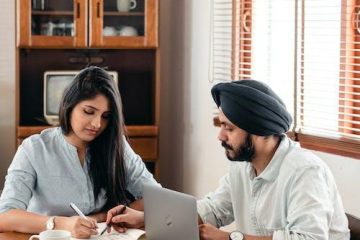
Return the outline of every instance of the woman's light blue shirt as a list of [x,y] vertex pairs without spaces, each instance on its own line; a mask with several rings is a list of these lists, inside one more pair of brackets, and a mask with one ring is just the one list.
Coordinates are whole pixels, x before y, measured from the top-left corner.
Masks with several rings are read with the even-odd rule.
[[[87,157],[82,167],[78,158],[77,149],[66,141],[62,133],[61,128],[51,128],[43,131],[24,140],[19,147],[9,168],[4,187],[0,200],[0,212],[4,212],[12,209],[23,209],[28,211],[50,216],[54,215],[67,216],[75,215],[69,204],[73,202],[87,215],[91,213],[100,211],[106,203],[107,198],[104,189],[100,193],[96,202],[93,193],[93,185],[89,176],[88,165],[91,160]],[[124,144],[125,166],[126,170],[127,190],[138,199],[142,197],[143,187],[143,182],[157,183],[150,172],[146,168],[140,156],[135,153],[123,137]]]

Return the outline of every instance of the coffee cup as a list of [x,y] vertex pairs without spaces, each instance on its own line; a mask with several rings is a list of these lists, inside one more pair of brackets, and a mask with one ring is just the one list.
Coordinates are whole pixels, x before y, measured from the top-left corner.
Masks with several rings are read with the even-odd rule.
[[33,235],[28,239],[31,240],[35,239],[42,240],[70,240],[71,238],[71,234],[69,231],[63,230],[47,230],[42,232],[38,235]]
[[103,35],[106,36],[115,36],[117,35],[117,31],[116,31],[115,27],[105,26],[103,30]]
[[119,12],[128,12],[133,9],[135,9],[137,5],[136,0],[117,0],[117,8]]
[[118,32],[119,35],[122,36],[137,36],[138,34],[137,29],[135,27],[129,26],[123,26],[123,28],[122,26]]

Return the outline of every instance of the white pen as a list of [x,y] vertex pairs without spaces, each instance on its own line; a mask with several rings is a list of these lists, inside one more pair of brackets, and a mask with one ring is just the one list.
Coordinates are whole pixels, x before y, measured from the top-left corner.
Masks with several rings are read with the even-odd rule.
[[83,213],[74,203],[70,203],[70,207],[82,218],[87,219],[85,220],[89,220],[90,219],[86,217]]
[[87,219],[88,219],[82,212],[74,203],[70,203],[70,207],[81,217]]

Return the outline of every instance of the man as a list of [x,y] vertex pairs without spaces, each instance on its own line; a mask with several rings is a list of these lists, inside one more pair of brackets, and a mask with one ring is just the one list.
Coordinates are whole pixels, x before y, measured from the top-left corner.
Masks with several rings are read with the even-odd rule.
[[[231,161],[228,174],[222,178],[219,188],[214,192],[209,194],[203,199],[198,201],[198,208],[201,239],[223,240],[234,239],[256,240],[279,239],[349,239],[348,223],[334,179],[328,167],[317,157],[309,151],[303,149],[284,134],[288,131],[292,120],[283,102],[269,87],[262,83],[254,80],[243,80],[229,83],[221,83],[214,86],[211,91],[213,98],[219,109],[219,118],[221,126],[218,138],[225,149],[227,158]],[[235,222],[236,231],[229,233],[217,228]]]

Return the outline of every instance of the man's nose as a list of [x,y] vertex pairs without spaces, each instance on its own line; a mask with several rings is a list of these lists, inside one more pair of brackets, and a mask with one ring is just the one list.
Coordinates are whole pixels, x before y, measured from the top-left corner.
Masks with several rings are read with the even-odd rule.
[[226,141],[227,140],[226,135],[224,132],[224,131],[221,127],[220,130],[218,134],[218,139],[221,141]]

